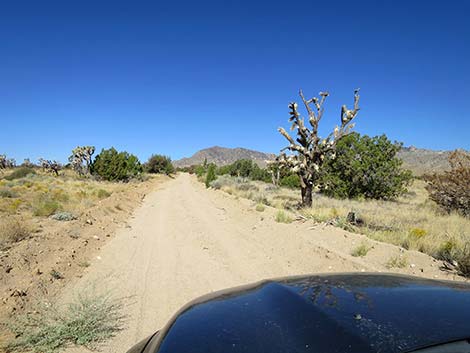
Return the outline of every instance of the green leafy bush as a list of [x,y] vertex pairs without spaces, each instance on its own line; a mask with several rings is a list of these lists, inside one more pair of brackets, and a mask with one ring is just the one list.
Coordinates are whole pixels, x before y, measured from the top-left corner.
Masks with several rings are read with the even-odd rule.
[[448,212],[452,211],[456,211],[469,218],[470,214],[470,153],[458,150],[452,153],[449,157],[449,161],[451,166],[451,170],[442,174],[435,174],[430,176],[426,176],[425,179],[428,183],[426,188],[430,198],[442,207]]
[[411,171],[401,169],[402,161],[395,155],[401,149],[401,144],[393,143],[384,135],[375,137],[361,136],[357,133],[353,133],[342,138],[337,144],[336,157],[329,160],[325,163],[319,186],[322,193],[337,198],[351,198],[392,199],[404,193],[412,178]]
[[109,181],[126,181],[140,174],[143,169],[139,160],[135,155],[130,154],[127,152],[118,152],[114,147],[106,150],[104,149],[97,155],[91,166],[91,173]]
[[161,155],[152,155],[144,166],[145,171],[149,173],[164,174],[168,175],[173,174],[175,170],[169,157]]
[[209,164],[207,171],[205,182],[206,188],[208,188],[211,184],[212,182],[216,180],[217,176],[216,175],[216,165],[214,164]]
[[13,180],[23,178],[31,174],[36,174],[35,170],[31,168],[25,167],[20,167],[16,169],[13,172],[3,178],[10,181]]
[[291,174],[285,176],[280,179],[279,184],[281,186],[290,188],[295,189],[299,189],[300,187],[300,179],[298,175],[296,174]]

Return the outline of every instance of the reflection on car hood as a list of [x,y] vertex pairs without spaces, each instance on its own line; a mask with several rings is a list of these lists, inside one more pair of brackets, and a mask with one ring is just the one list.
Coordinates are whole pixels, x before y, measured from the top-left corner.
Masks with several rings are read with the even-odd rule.
[[264,282],[248,287],[240,288],[203,297],[184,308],[162,331],[158,339],[145,352],[174,353],[184,352],[203,353],[254,352],[258,353],[295,352],[361,352],[403,352],[432,345],[470,337],[470,286],[464,283],[427,280],[404,276],[368,274],[298,277]]

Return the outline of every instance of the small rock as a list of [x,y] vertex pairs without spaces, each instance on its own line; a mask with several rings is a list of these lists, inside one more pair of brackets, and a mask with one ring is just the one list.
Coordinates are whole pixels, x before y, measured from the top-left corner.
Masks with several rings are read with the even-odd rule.
[[7,266],[6,269],[6,273],[10,273],[13,268],[12,266]]
[[35,272],[37,275],[41,275],[43,272],[39,269],[41,268],[37,268],[35,271]]
[[95,235],[92,237],[96,240],[100,240],[101,239],[97,236]]
[[354,316],[355,320],[361,320],[362,318],[361,314],[357,314]]
[[412,268],[415,268],[416,266],[416,265],[412,263],[413,264],[410,264],[411,269]]
[[86,224],[92,225],[93,223],[91,219],[87,219],[86,222]]

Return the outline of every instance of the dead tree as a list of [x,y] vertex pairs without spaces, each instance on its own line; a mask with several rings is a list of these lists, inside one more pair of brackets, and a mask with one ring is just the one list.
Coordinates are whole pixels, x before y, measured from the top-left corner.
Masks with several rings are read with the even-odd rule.
[[83,175],[90,173],[91,159],[95,151],[95,146],[78,146],[72,150],[72,155],[68,159],[72,167],[78,174]]
[[44,171],[52,173],[56,175],[57,176],[59,176],[59,172],[62,168],[62,165],[57,161],[46,160],[42,158],[39,158],[39,162]]
[[[355,118],[359,110],[359,89],[354,90],[354,107],[351,111],[344,104],[341,109],[341,122],[340,127],[336,126],[333,132],[323,139],[318,134],[319,123],[323,115],[324,111],[323,106],[327,97],[329,96],[329,92],[319,92],[320,98],[314,97],[310,99],[306,100],[301,89],[299,93],[308,114],[308,118],[310,127],[306,126],[304,120],[298,112],[298,104],[294,102],[289,104],[290,114],[289,122],[292,122],[291,130],[296,130],[297,138],[291,137],[285,129],[281,127],[277,130],[289,141],[289,146],[285,147],[277,158],[280,164],[288,168],[299,176],[301,185],[302,207],[311,207],[312,203],[312,193],[314,188],[317,184],[319,179],[322,166],[327,158],[335,158],[336,143],[341,138],[350,133],[354,125],[351,121]],[[290,155],[285,153],[286,150],[291,151]]]

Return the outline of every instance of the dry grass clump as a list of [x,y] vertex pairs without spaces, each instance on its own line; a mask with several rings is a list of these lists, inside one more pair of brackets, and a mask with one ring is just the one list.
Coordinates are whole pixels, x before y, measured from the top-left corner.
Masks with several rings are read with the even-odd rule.
[[405,256],[399,255],[398,255],[390,258],[386,264],[386,267],[390,269],[395,268],[404,268],[408,266],[408,260]]
[[368,252],[370,249],[371,248],[366,245],[368,244],[362,243],[351,251],[351,255],[355,257],[362,257],[366,256]]
[[258,203],[255,208],[257,210],[255,211],[262,212],[266,209],[265,208],[264,204]]
[[7,248],[12,244],[22,240],[29,236],[30,232],[30,228],[27,222],[17,217],[9,216],[0,219],[0,250]]
[[276,213],[275,220],[276,222],[281,223],[291,223],[293,220],[291,216],[289,214],[282,210],[280,210]]
[[52,305],[47,306],[33,313],[18,317],[9,327],[14,334],[16,339],[5,346],[6,352],[23,352],[52,353],[63,351],[67,346],[74,345],[84,346],[90,349],[95,349],[98,344],[113,336],[122,329],[124,317],[120,312],[123,304],[120,300],[115,300],[109,295],[88,294],[80,294],[75,301],[62,308]]

